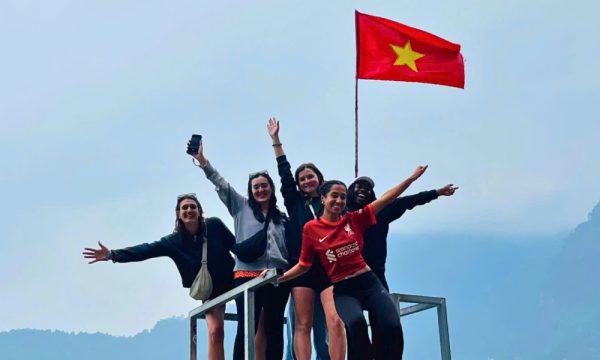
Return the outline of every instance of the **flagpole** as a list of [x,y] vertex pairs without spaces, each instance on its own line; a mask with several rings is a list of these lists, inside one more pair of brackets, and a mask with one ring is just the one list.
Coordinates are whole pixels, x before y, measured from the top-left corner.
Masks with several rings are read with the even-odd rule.
[[355,167],[354,171],[355,175],[355,178],[358,177],[358,75],[355,79]]

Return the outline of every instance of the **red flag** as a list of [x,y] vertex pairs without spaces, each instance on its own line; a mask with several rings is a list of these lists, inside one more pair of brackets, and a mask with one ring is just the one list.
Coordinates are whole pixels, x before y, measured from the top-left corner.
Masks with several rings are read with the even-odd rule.
[[357,55],[357,78],[362,79],[406,81],[438,84],[464,88],[464,64],[459,45],[450,42],[424,31],[401,24],[387,19],[360,13],[356,11]]

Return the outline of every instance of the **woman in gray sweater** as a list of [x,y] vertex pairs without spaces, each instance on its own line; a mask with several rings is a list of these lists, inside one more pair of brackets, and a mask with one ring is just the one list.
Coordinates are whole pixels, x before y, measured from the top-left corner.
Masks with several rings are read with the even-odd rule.
[[[197,154],[193,155],[209,180],[215,185],[218,196],[225,205],[234,220],[236,243],[240,243],[264,229],[266,221],[270,220],[267,229],[267,245],[263,254],[256,259],[248,262],[243,261],[236,257],[234,272],[234,284],[238,286],[260,275],[263,270],[271,268],[288,269],[288,256],[285,244],[285,224],[287,220],[284,214],[279,211],[276,205],[275,187],[272,179],[266,171],[250,174],[248,182],[248,192],[246,197],[237,192],[217,171],[208,161],[203,153],[203,144],[201,144]],[[260,313],[263,312],[263,324],[266,337],[266,360],[280,360],[283,355],[283,330],[284,312],[290,290],[288,286],[279,286],[267,285],[258,289],[255,294],[255,323],[258,327]],[[244,306],[243,297],[237,297],[236,302],[238,318],[238,326],[234,349],[234,360],[240,360],[244,358]]]

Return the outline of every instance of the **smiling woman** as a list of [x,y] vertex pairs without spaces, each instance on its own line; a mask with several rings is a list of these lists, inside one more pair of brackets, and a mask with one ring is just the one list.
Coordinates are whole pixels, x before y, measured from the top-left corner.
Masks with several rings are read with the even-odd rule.
[[427,166],[419,166],[409,178],[388,191],[380,198],[358,210],[343,214],[346,204],[347,188],[343,182],[334,180],[324,182],[320,188],[320,196],[324,207],[322,216],[307,223],[304,228],[302,246],[299,262],[289,270],[280,278],[280,282],[291,280],[309,271],[315,258],[319,259],[333,283],[333,296],[337,312],[345,324],[348,349],[348,360],[372,359],[374,354],[369,337],[363,310],[367,310],[371,319],[376,319],[371,324],[373,332],[381,334],[382,342],[376,358],[389,359],[402,359],[403,347],[403,337],[398,310],[387,291],[362,257],[361,251],[364,241],[363,232],[376,223],[376,214],[395,199],[426,171]]
[[[266,243],[265,250],[260,249],[261,254],[242,260],[240,255],[236,256],[236,262],[234,270],[235,285],[238,286],[260,275],[263,270],[271,268],[288,269],[288,254],[285,242],[285,225],[287,218],[277,207],[277,202],[273,180],[266,171],[262,171],[250,174],[247,186],[247,198],[240,194],[226,181],[208,161],[204,155],[202,142],[197,153],[193,155],[209,180],[215,185],[218,195],[234,219],[236,243],[235,248],[242,243],[246,244],[261,243],[255,238],[266,235]],[[259,288],[255,293],[255,324],[258,330],[260,316],[262,311],[264,332],[266,336],[267,347],[264,355],[267,360],[280,360],[283,355],[283,332],[284,312],[290,290],[288,286],[275,286],[270,284]],[[236,304],[238,319],[237,333],[234,348],[234,360],[240,360],[244,358],[244,302],[242,297],[237,297]]]
[[[99,248],[85,248],[83,254],[85,259],[91,259],[90,264],[98,262],[111,260],[116,263],[138,262],[153,258],[165,256],[171,258],[176,265],[181,277],[183,287],[190,288],[200,268],[203,257],[203,241],[207,242],[207,266],[213,282],[213,289],[207,301],[233,288],[233,272],[234,260],[229,253],[234,243],[234,236],[219,218],[204,218],[202,208],[195,194],[185,194],[178,196],[175,211],[176,215],[174,232],[155,242],[142,244],[122,249],[110,250],[99,241]],[[224,360],[224,317],[225,307],[223,304],[206,315],[209,336],[208,343],[208,360]]]
[[[288,345],[286,360],[307,360],[311,358],[311,346],[310,335],[312,330],[317,359],[340,360],[344,358],[346,347],[344,333],[344,326],[335,309],[331,283],[322,267],[318,262],[305,274],[290,282],[292,301],[289,307],[287,327]],[[304,163],[299,165],[292,177],[291,166],[286,156],[279,136],[280,126],[279,121],[273,117],[268,120],[267,127],[274,151],[278,166],[278,170],[281,180],[281,191],[290,219],[286,240],[291,265],[298,261],[302,244],[302,234],[305,223],[317,218],[322,213],[322,204],[320,200],[318,191],[324,180],[323,174],[314,163]]]

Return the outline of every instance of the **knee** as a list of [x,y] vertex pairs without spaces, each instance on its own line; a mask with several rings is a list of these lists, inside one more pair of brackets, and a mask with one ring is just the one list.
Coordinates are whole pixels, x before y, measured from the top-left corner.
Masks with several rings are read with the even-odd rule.
[[[331,315],[327,316],[326,320],[329,332],[330,331],[343,331],[345,325],[341,318],[336,314]],[[366,326],[366,321],[365,324]]]
[[311,329],[313,324],[305,319],[302,319],[296,318],[295,328],[295,332],[303,334],[310,334]]
[[224,328],[221,326],[217,326],[213,327],[208,330],[208,334],[209,342],[212,344],[223,344],[224,340]]

